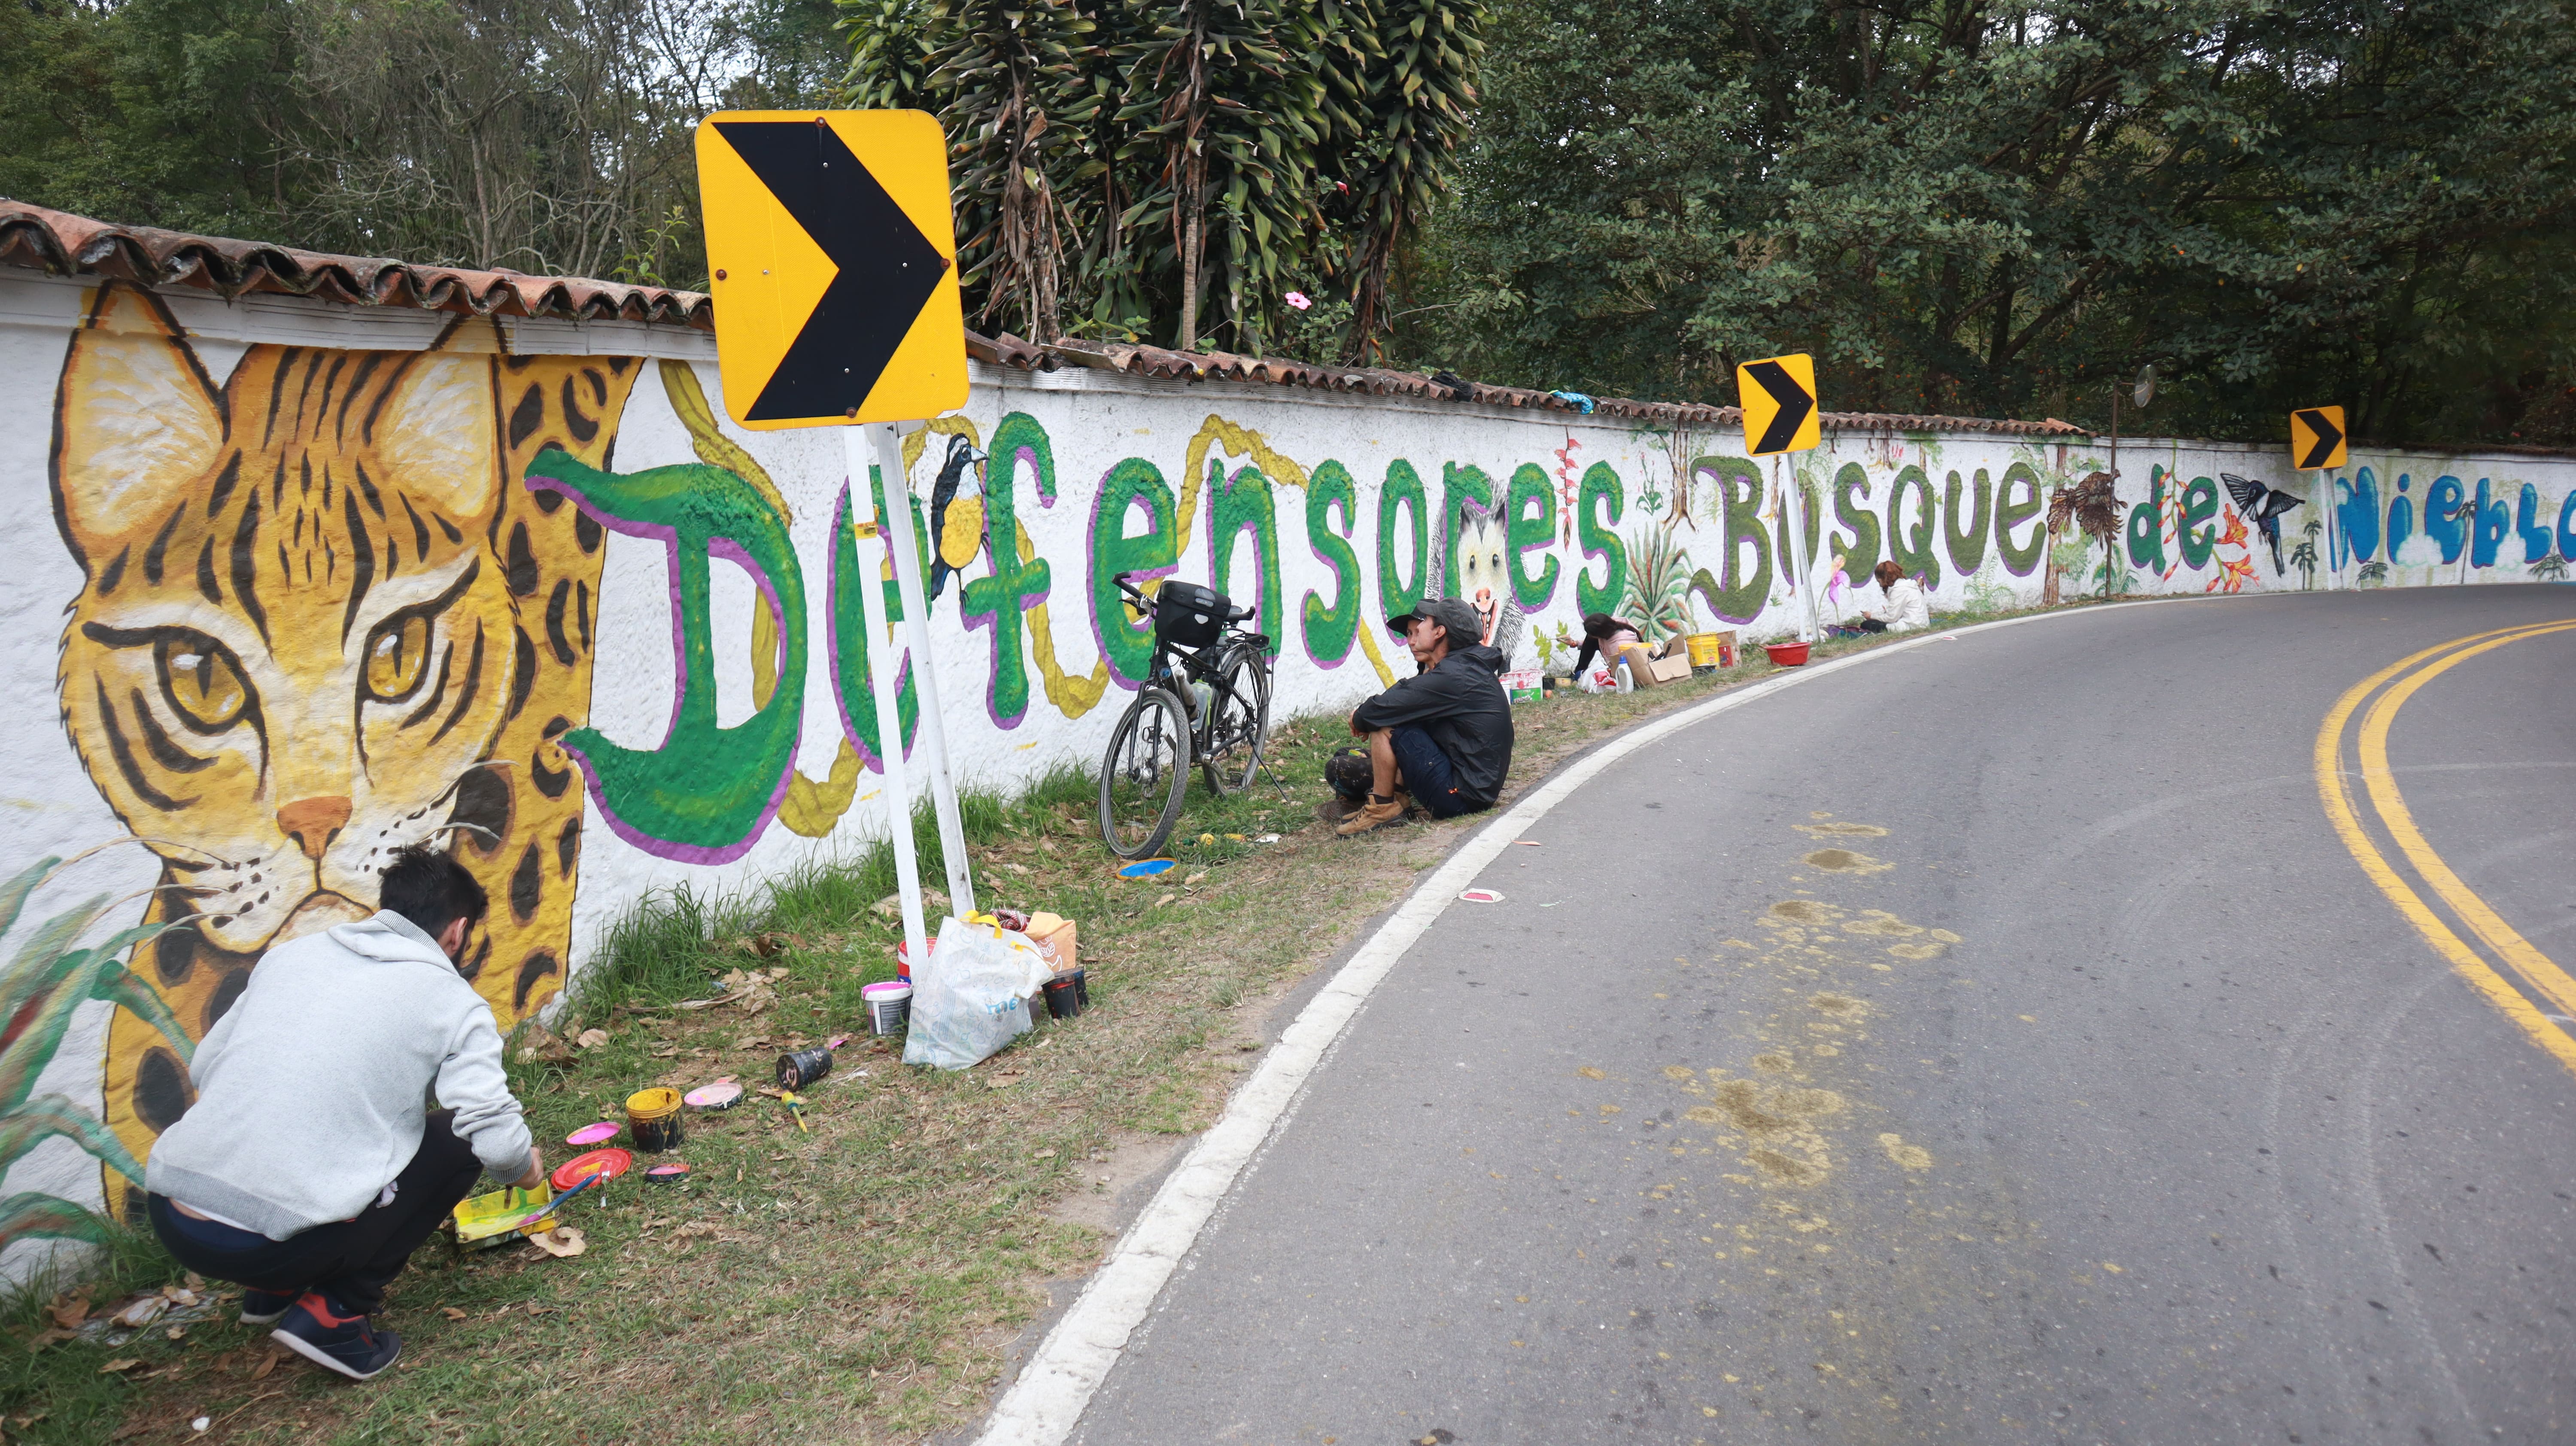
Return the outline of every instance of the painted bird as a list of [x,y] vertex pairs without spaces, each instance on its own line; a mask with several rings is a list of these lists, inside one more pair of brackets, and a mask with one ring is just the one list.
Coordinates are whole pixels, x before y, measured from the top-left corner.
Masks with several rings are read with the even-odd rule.
[[2222,474],[2222,480],[2243,514],[2269,543],[2277,577],[2284,574],[2279,517],[2292,507],[2303,505],[2305,499],[2256,481],[2230,474]]
[[[964,435],[951,435],[946,456],[930,497],[930,530],[934,546],[927,599],[936,601],[948,577],[959,572],[982,546],[985,514],[983,496],[985,453]],[[972,489],[964,496],[959,496],[972,468]]]

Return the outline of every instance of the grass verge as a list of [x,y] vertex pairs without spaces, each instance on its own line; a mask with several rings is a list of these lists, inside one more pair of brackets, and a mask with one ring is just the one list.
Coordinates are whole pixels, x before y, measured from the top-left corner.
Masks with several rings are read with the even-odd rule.
[[[513,1053],[512,1078],[553,1164],[569,1130],[620,1117],[626,1093],[658,1082],[690,1087],[726,1074],[765,1084],[778,1052],[848,1032],[835,1074],[812,1092],[806,1134],[770,1099],[687,1118],[686,1183],[656,1186],[633,1176],[568,1212],[588,1240],[582,1256],[558,1260],[526,1246],[459,1259],[433,1241],[396,1285],[386,1322],[405,1336],[406,1359],[379,1381],[350,1388],[228,1320],[108,1345],[71,1341],[33,1350],[43,1293],[25,1293],[1,1309],[0,1429],[10,1441],[495,1442],[525,1441],[912,1442],[974,1420],[990,1398],[1007,1342],[1046,1304],[1044,1282],[1087,1272],[1110,1241],[1050,1211],[1094,1184],[1089,1169],[1123,1140],[1193,1133],[1212,1122],[1260,1039],[1256,1003],[1311,971],[1442,857],[1477,817],[1340,841],[1315,817],[1323,760],[1350,739],[1337,716],[1292,720],[1274,731],[1275,786],[1217,799],[1194,780],[1172,854],[1181,865],[1158,880],[1119,881],[1094,831],[1092,783],[1076,769],[1050,774],[1017,798],[970,794],[965,819],[981,899],[1078,919],[1094,1010],[1038,1029],[971,1072],[913,1071],[865,1033],[860,986],[891,975],[897,925],[873,907],[895,886],[888,845],[792,872],[745,897],[658,896],[620,922],[582,976],[557,1030],[595,1043],[554,1062]],[[1775,672],[1757,650],[1741,667],[1628,696],[1572,696],[1520,708],[1507,803],[1583,748],[1630,723]],[[100,1304],[178,1275],[149,1238],[124,1239],[86,1290]],[[767,986],[736,990],[743,1004],[688,1011],[674,1007],[756,969]],[[927,809],[914,819],[926,880],[941,876]],[[1874,637],[1821,643],[1819,659],[1883,643]]]

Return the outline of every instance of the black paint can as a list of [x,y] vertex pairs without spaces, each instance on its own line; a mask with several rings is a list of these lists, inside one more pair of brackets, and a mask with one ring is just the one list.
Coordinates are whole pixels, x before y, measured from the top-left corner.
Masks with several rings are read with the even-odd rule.
[[1075,1017],[1082,1012],[1075,977],[1069,974],[1062,974],[1049,979],[1043,987],[1044,998],[1050,1017],[1059,1020]]
[[776,1082],[781,1089],[793,1091],[802,1089],[828,1076],[833,1069],[834,1055],[828,1046],[815,1046],[810,1048],[780,1055],[776,1067]]

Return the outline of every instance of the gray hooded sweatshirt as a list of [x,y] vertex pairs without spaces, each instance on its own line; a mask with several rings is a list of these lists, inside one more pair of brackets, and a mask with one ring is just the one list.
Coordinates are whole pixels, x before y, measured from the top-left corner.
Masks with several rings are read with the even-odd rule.
[[503,1068],[502,1043],[490,1008],[428,935],[403,916],[387,911],[276,947],[258,961],[242,994],[199,1044],[190,1071],[197,1102],[155,1142],[146,1169],[148,1190],[281,1241],[318,1224],[355,1218],[409,1164],[421,1144],[429,1092],[454,1112],[452,1128],[496,1179],[513,1180],[530,1168],[532,1140]]

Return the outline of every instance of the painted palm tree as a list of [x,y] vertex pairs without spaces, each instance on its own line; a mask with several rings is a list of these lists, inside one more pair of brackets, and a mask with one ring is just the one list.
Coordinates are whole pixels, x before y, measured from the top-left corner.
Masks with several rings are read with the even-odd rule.
[[2303,573],[2303,590],[2313,590],[2316,570],[2319,564],[2318,540],[2324,526],[2321,519],[2311,518],[2302,529],[2303,540],[2292,548],[2289,560],[2291,565]]
[[2529,565],[2528,574],[2535,580],[2558,582],[2566,582],[2569,576],[2569,561],[2554,548],[2548,555]]

